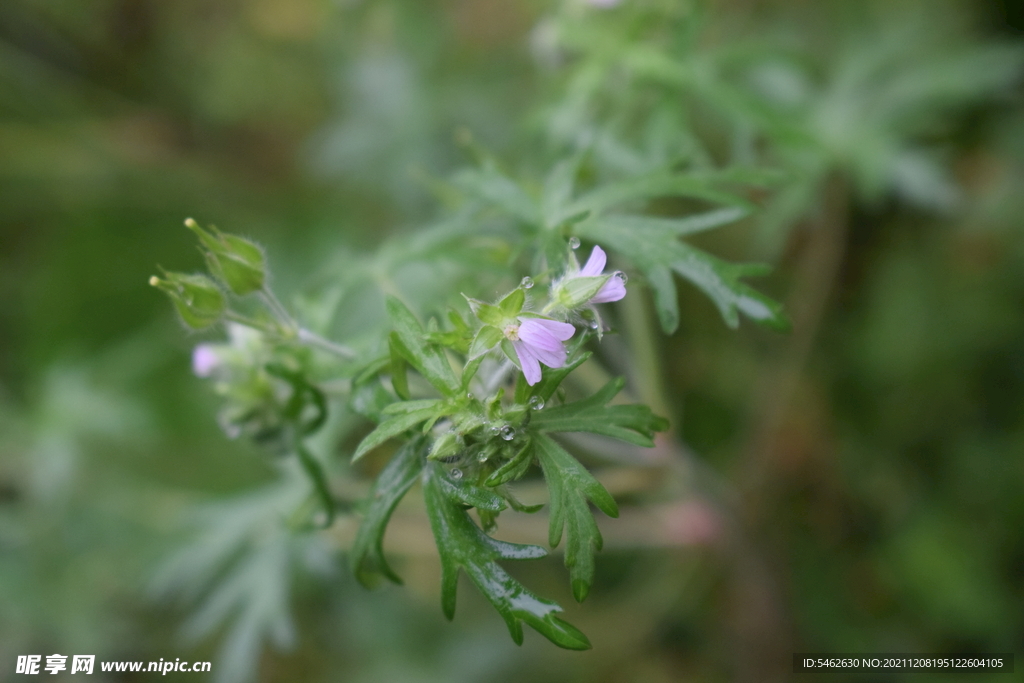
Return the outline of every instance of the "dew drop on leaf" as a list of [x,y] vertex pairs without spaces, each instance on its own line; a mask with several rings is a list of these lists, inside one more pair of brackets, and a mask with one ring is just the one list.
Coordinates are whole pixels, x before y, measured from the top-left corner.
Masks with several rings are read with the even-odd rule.
[[575,250],[579,248],[581,243],[578,237],[573,236],[569,238],[569,245],[571,249]]
[[461,470],[457,468],[453,468],[450,472],[451,479],[458,480],[462,479],[463,474]]
[[520,283],[520,287],[524,289],[529,289],[533,287],[534,283],[533,279],[529,276],[524,276]]
[[535,410],[540,410],[544,408],[545,404],[543,400],[540,396],[532,396],[529,401],[530,407]]
[[499,433],[502,439],[506,441],[510,441],[514,438],[516,433],[514,428],[508,425],[505,425],[500,428]]

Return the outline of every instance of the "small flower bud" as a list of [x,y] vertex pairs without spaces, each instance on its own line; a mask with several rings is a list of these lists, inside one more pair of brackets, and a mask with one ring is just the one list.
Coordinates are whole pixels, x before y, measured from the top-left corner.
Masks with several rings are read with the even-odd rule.
[[578,276],[568,277],[557,283],[552,292],[552,298],[560,306],[566,309],[574,309],[587,305],[598,293],[610,279],[610,275],[599,275],[597,276]]
[[266,272],[264,255],[261,249],[253,242],[237,236],[224,233],[211,226],[209,231],[202,228],[192,218],[185,220],[185,226],[194,232],[199,237],[210,272],[236,295],[245,295],[259,290],[264,286]]
[[463,445],[454,431],[448,431],[436,438],[428,458],[435,460],[441,460],[458,454],[462,449]]
[[154,276],[150,278],[149,284],[167,293],[170,297],[184,323],[194,329],[202,329],[219,322],[226,309],[226,300],[222,291],[208,277],[201,275],[190,275],[178,273],[165,273],[166,280]]

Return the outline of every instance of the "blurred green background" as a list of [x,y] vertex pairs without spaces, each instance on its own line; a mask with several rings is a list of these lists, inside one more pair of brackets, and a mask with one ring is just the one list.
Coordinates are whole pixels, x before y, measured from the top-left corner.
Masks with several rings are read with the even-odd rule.
[[[219,681],[762,681],[787,679],[793,651],[1024,652],[1024,95],[1020,52],[1024,13],[1014,2],[625,1],[607,10],[571,0],[6,0],[0,4],[0,680],[13,679],[18,654],[96,654],[99,660],[205,659]],[[347,573],[336,536],[310,539],[282,565],[251,565],[255,584],[285,589],[259,603],[247,592],[199,626],[202,585],[169,600],[158,587],[161,566],[210,516],[249,515],[238,500],[258,499],[275,471],[256,446],[227,440],[216,425],[217,400],[189,370],[189,352],[202,337],[183,331],[164,298],[145,284],[158,264],[187,271],[203,264],[181,222],[188,215],[255,238],[267,247],[278,292],[290,298],[330,272],[333,254],[364,251],[439,214],[431,183],[465,162],[454,135],[463,126],[509,164],[539,173],[588,116],[623,134],[600,154],[624,168],[647,162],[625,149],[647,100],[630,99],[616,119],[616,96],[632,87],[609,80],[582,95],[577,65],[645,57],[641,17],[665,22],[665,45],[686,42],[696,65],[683,118],[709,155],[787,169],[781,190],[765,190],[763,216],[703,238],[701,246],[732,259],[771,260],[778,269],[758,286],[787,303],[795,324],[789,337],[746,326],[730,332],[706,299],[691,287],[680,287],[681,327],[673,337],[654,336],[635,347],[658,367],[676,451],[687,460],[671,487],[625,485],[626,497],[660,532],[610,535],[589,601],[573,604],[558,556],[516,569],[529,583],[557,599],[595,644],[590,653],[561,652],[532,633],[518,649],[478,595],[464,589],[454,624],[439,612],[437,559],[413,554],[399,562],[408,585],[366,593]],[[561,51],[552,47],[551,29],[579,22],[584,29]]]

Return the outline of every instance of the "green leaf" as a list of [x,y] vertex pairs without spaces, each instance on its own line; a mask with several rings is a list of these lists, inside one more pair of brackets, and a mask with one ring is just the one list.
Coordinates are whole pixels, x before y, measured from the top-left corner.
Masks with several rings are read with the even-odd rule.
[[408,400],[411,396],[408,385],[407,368],[408,365],[400,350],[403,346],[396,332],[389,333],[389,354],[392,385],[396,393],[400,398]]
[[504,499],[494,492],[463,479],[455,480],[443,472],[439,476],[439,483],[446,496],[453,502],[468,507],[472,507],[493,512],[499,512],[507,507]]
[[402,447],[378,476],[369,496],[363,518],[349,555],[350,566],[355,576],[364,586],[371,587],[378,575],[400,585],[402,580],[390,569],[383,555],[383,537],[391,515],[398,503],[415,482],[423,466],[423,454],[425,439],[419,438]]
[[395,328],[396,336],[391,338],[392,347],[421,373],[433,386],[446,395],[453,395],[459,391],[459,382],[445,354],[435,346],[427,342],[425,332],[410,310],[397,298],[389,296],[386,303],[388,314]]
[[383,422],[362,440],[352,458],[353,463],[367,453],[389,439],[402,433],[414,426],[437,416],[439,410],[437,404],[423,408],[393,417]]
[[486,481],[486,485],[492,487],[501,485],[513,480],[521,478],[529,467],[533,460],[533,446],[532,441],[528,441],[515,455],[498,469],[491,474]]
[[752,213],[749,208],[732,206],[683,217],[660,217],[611,214],[604,216],[599,220],[617,229],[634,233],[638,239],[652,235],[657,236],[669,234],[679,237],[686,236],[718,228],[744,218]]
[[435,408],[441,403],[441,399],[422,399],[420,400],[410,400],[391,403],[381,411],[381,414],[386,416],[403,415],[430,408]]
[[522,310],[525,300],[525,291],[521,288],[517,288],[504,297],[498,304],[499,308],[504,315],[509,318],[517,316]]
[[536,440],[536,453],[548,485],[550,504],[549,542],[553,548],[559,544],[564,529],[566,533],[565,566],[569,569],[574,598],[581,603],[587,595],[594,576],[594,554],[602,548],[603,540],[588,504],[588,499],[610,517],[618,517],[618,509],[614,500],[604,487],[571,455],[547,435],[537,435]]
[[652,290],[656,309],[658,313],[660,323],[663,330],[666,334],[673,334],[679,326],[678,296],[671,270],[664,266],[656,265],[649,268],[646,274],[648,283]]
[[667,429],[668,423],[666,419],[654,415],[646,405],[635,404],[625,405],[606,405],[621,389],[624,384],[623,378],[616,378],[607,383],[600,391],[587,399],[535,412],[530,423],[531,432],[591,432],[616,438],[640,446],[653,447],[653,433]]
[[296,442],[296,453],[302,467],[311,482],[324,510],[325,516],[322,528],[329,528],[334,522],[336,507],[326,476],[318,460],[305,448],[300,439]]
[[487,164],[482,168],[465,170],[457,174],[453,180],[456,185],[468,193],[482,199],[529,224],[536,224],[540,222],[540,215],[535,202],[518,184],[501,173],[491,164]]
[[552,229],[558,227],[564,220],[563,208],[569,203],[572,197],[575,180],[580,164],[585,152],[581,152],[555,164],[544,183],[541,205],[541,210],[546,228]]
[[656,173],[602,186],[583,196],[564,208],[562,215],[566,217],[588,210],[597,213],[618,205],[638,200],[656,197],[677,196],[693,198],[738,207],[753,208],[750,202],[734,194],[718,189],[714,180],[691,175],[664,173]]
[[468,357],[472,360],[478,358],[488,352],[504,338],[502,331],[495,327],[490,325],[485,325],[479,331],[470,346]]
[[598,218],[577,226],[577,232],[582,236],[605,245],[627,256],[648,278],[656,283],[658,296],[665,308],[658,310],[663,322],[671,322],[675,316],[669,306],[674,297],[674,285],[670,278],[665,277],[665,268],[669,268],[688,280],[706,293],[716,305],[728,326],[734,328],[738,326],[741,312],[759,324],[779,330],[787,330],[789,324],[784,314],[782,305],[741,282],[742,277],[763,275],[770,271],[770,267],[763,264],[734,264],[728,263],[678,240],[671,231],[651,231],[642,238],[618,221]]
[[455,612],[458,572],[463,571],[503,618],[515,643],[521,644],[523,640],[522,622],[526,623],[560,647],[576,650],[590,649],[590,642],[582,632],[555,615],[562,610],[557,604],[533,594],[511,576],[496,562],[500,559],[513,560],[536,559],[548,554],[542,547],[508,543],[488,537],[472,520],[462,506],[450,499],[442,483],[446,478],[442,466],[429,462],[422,474],[424,497],[433,533],[439,550],[442,572],[442,608],[447,618],[452,620]]
[[500,326],[504,324],[507,317],[498,306],[497,306],[463,295],[475,316],[487,325]]

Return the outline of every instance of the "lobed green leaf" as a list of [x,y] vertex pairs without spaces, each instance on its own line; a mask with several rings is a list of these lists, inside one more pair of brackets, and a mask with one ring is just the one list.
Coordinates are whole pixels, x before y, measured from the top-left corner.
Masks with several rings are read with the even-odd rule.
[[560,543],[564,528],[566,537],[565,566],[569,569],[573,593],[576,600],[582,602],[587,595],[594,576],[594,554],[602,548],[603,540],[589,507],[588,500],[592,502],[608,516],[618,517],[618,509],[614,500],[604,487],[571,455],[549,436],[541,434],[536,437],[536,453],[548,485],[550,504],[549,541],[553,548]]
[[512,577],[496,561],[500,559],[520,560],[544,557],[547,553],[542,547],[509,543],[490,538],[475,524],[461,505],[451,500],[443,482],[447,479],[442,466],[429,462],[422,472],[424,497],[433,533],[438,546],[442,570],[442,608],[447,618],[452,619],[455,613],[458,572],[462,570],[504,619],[514,643],[521,644],[523,640],[522,623],[526,623],[560,647],[576,650],[590,649],[590,642],[582,632],[556,616],[562,610],[557,603],[537,596]]
[[365,586],[370,587],[375,584],[377,576],[382,576],[395,583],[402,584],[401,579],[389,567],[383,553],[383,539],[390,517],[398,503],[415,482],[423,466],[423,453],[425,446],[425,439],[421,437],[404,445],[380,473],[370,492],[363,518],[349,555],[350,566],[357,579]]

